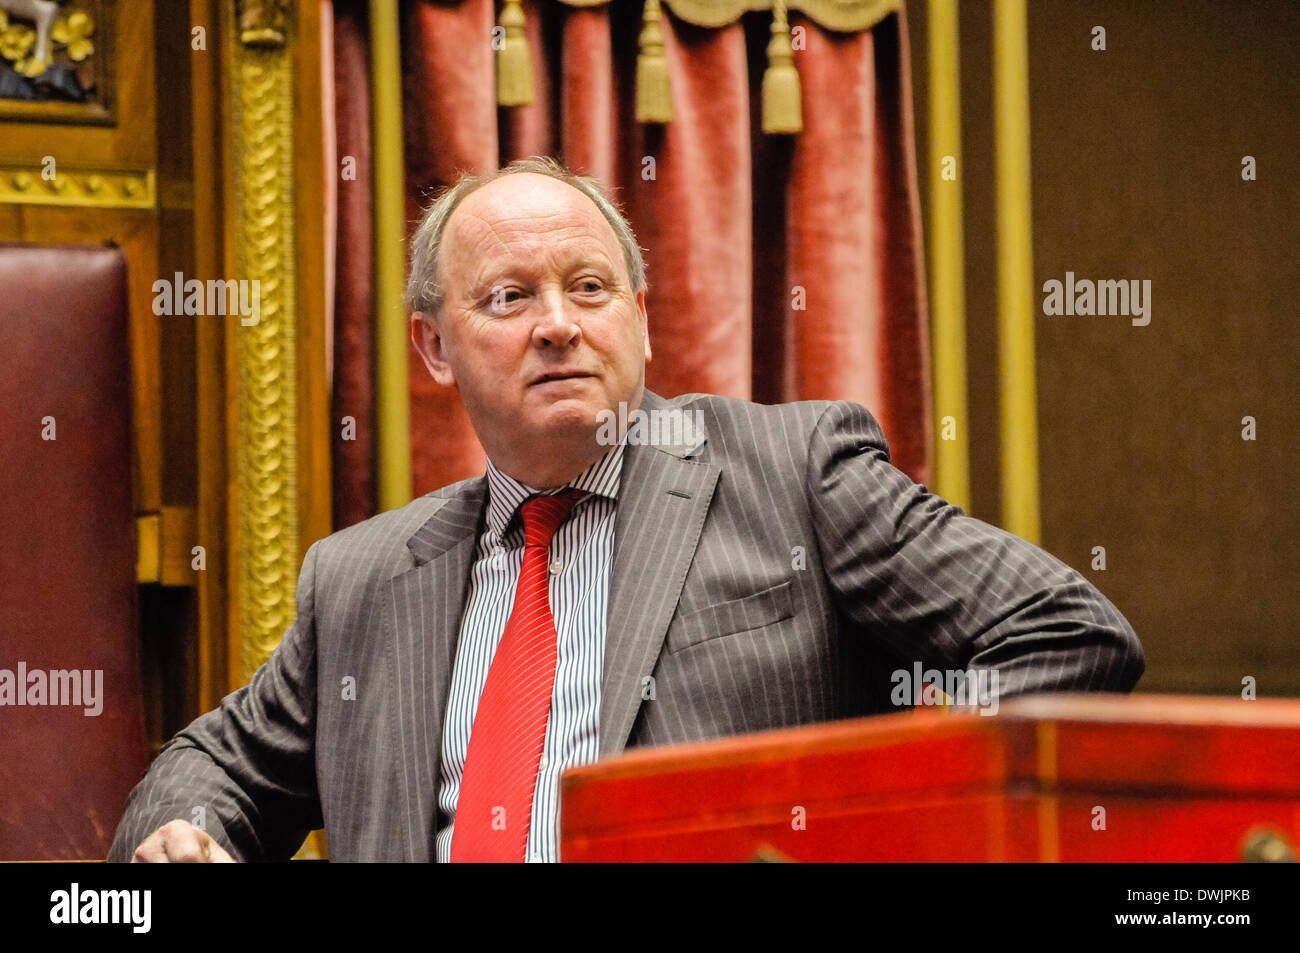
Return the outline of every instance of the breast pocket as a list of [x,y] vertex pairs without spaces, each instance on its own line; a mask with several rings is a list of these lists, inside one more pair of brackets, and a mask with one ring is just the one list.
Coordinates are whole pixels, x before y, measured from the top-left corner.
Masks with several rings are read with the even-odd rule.
[[787,580],[766,590],[738,599],[716,604],[679,617],[671,624],[667,636],[668,653],[674,653],[705,641],[755,630],[789,618],[793,615],[791,581]]

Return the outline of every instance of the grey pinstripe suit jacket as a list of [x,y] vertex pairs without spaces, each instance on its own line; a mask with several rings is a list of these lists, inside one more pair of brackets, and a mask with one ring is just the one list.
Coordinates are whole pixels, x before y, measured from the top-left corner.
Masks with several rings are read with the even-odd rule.
[[[1122,615],[1081,575],[1027,542],[966,516],[892,467],[882,429],[863,407],[842,401],[765,406],[703,394],[667,401],[647,391],[641,409],[702,411],[706,438],[686,445],[628,446],[625,456],[610,584],[599,736],[602,759],[631,746],[683,742],[867,714],[889,709],[890,672],[921,661],[927,669],[996,668],[1002,697],[1040,690],[1130,690],[1145,668],[1141,646]],[[297,592],[298,614],[275,653],[250,682],[173,738],[131,794],[108,859],[127,860],[140,840],[172,818],[193,819],[195,806],[204,808],[206,827],[238,860],[286,858],[309,831],[324,824],[333,860],[432,860],[443,718],[466,591],[485,499],[485,479],[457,483],[319,541],[305,556]],[[355,677],[355,700],[343,700],[346,676]],[[644,677],[654,677],[654,700],[643,700]]]

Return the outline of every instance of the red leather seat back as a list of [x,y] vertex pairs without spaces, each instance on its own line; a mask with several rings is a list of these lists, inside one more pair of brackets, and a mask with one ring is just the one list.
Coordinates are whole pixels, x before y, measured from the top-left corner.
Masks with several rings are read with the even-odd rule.
[[[125,258],[118,249],[94,246],[0,246],[0,703],[0,860],[104,858],[128,793],[148,765],[141,684],[136,571],[136,533],[132,479],[133,443],[131,377]],[[37,700],[38,682],[45,682],[45,705],[15,704]]]

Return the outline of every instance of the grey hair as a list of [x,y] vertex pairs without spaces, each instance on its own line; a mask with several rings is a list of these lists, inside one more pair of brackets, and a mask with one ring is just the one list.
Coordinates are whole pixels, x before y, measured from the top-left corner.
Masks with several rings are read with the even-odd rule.
[[551,157],[533,156],[516,160],[497,170],[477,175],[463,173],[454,184],[441,192],[426,211],[411,241],[410,272],[405,292],[405,300],[409,310],[433,315],[439,312],[445,302],[446,290],[438,281],[438,266],[445,228],[453,212],[468,195],[491,182],[506,175],[528,172],[552,177],[573,187],[591,199],[611,227],[622,249],[633,293],[646,290],[645,262],[631,226],[603,185],[594,178],[572,173]]

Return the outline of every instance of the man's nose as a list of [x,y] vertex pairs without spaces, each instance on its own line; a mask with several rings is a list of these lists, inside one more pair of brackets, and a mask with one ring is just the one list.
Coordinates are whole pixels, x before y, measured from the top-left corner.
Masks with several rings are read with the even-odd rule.
[[539,305],[542,309],[533,333],[533,344],[538,347],[565,347],[575,342],[581,334],[581,330],[568,311],[568,303],[564,295],[557,291],[552,290],[540,295]]

